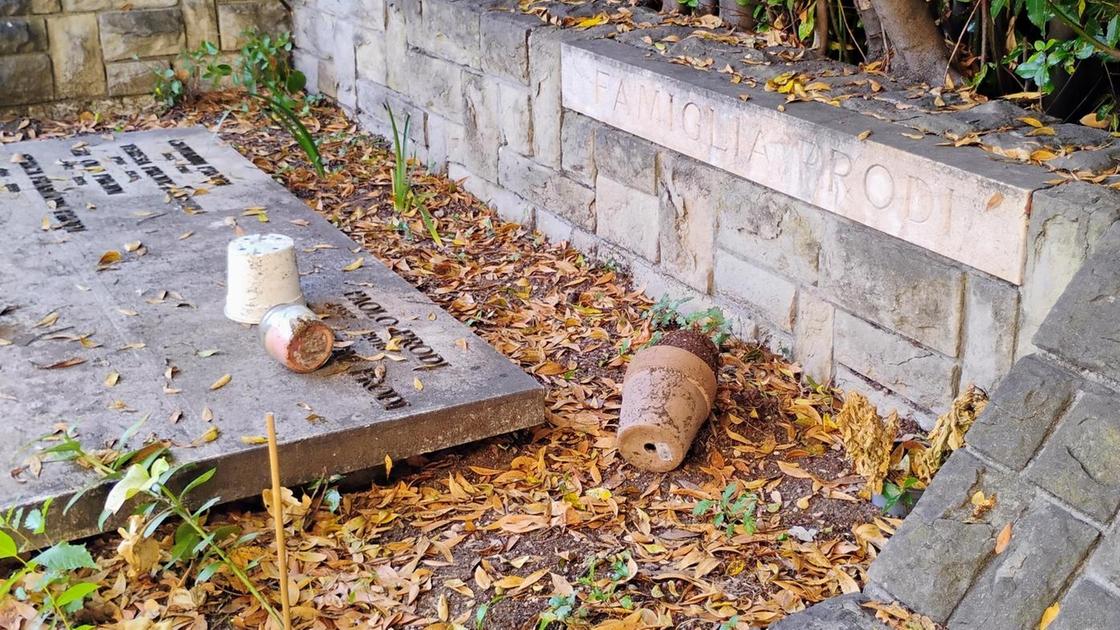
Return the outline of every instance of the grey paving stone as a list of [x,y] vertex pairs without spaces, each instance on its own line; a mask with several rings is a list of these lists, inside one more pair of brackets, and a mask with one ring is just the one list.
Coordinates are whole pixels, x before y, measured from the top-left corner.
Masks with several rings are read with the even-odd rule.
[[858,593],[853,593],[831,598],[785,618],[770,627],[771,630],[888,630],[888,626],[876,620],[873,611],[859,605],[868,598]]
[[1120,162],[1120,147],[1096,150],[1080,150],[1046,162],[1049,168],[1074,172],[1085,171],[1096,172],[1111,168]]
[[1120,405],[1120,397],[1086,392],[1066,414],[1025,472],[1027,479],[1101,522],[1109,522],[1120,504],[1120,426],[1117,416]]
[[1045,349],[1081,367],[1120,382],[1120,273],[1116,273],[1120,260],[1120,224],[1113,226],[1101,239],[1090,258],[1072,279],[1034,338],[1035,345]]
[[1089,561],[1087,572],[1097,579],[1109,583],[1115,588],[1120,589],[1120,522],[1115,522],[1095,550]]
[[1114,630],[1120,626],[1120,598],[1098,585],[1088,580],[1080,579],[1060,602],[1060,611],[1056,619],[1048,626],[1046,630]]
[[[1031,502],[1033,491],[1018,479],[987,468],[967,451],[959,450],[952,455],[909,515],[869,569],[869,578],[907,606],[941,623],[946,621],[988,559],[993,556],[996,537],[1006,523],[1017,520]],[[993,508],[974,519],[970,498],[978,491],[998,497]]]
[[969,109],[946,114],[946,117],[955,120],[965,123],[971,127],[974,132],[986,131],[1008,126],[1017,126],[1023,124],[1018,119],[1029,114],[1024,109],[1005,100],[993,100]]
[[1079,564],[1098,534],[1095,528],[1076,519],[1069,513],[1038,496],[1024,516],[1013,523],[1012,536],[1008,547],[987,564],[949,620],[949,626],[955,630],[1019,630],[1036,627],[1044,610],[1056,600],[1062,587]]
[[1059,142],[1064,145],[1072,145],[1079,148],[1102,147],[1115,144],[1115,140],[1107,130],[1097,129],[1079,124],[1067,123],[1051,125]]
[[1051,428],[1072,403],[1077,391],[1077,378],[1034,355],[1019,360],[992,394],[991,402],[966,435],[967,443],[997,462],[1016,470],[1021,470],[1039,448]]
[[[257,495],[268,483],[267,453],[264,446],[243,443],[240,437],[260,435],[265,412],[277,413],[284,484],[306,483],[327,471],[342,473],[381,465],[386,455],[400,459],[542,422],[542,391],[536,382],[367,253],[362,268],[343,273],[357,245],[230,147],[202,127],[123,134],[112,140],[90,135],[87,149],[73,149],[73,140],[31,141],[3,146],[0,188],[8,191],[0,208],[0,231],[7,235],[8,253],[0,262],[5,293],[0,302],[15,309],[0,316],[0,336],[13,342],[0,348],[0,412],[9,421],[0,463],[6,472],[23,465],[41,437],[62,419],[74,426],[91,449],[110,443],[144,415],[150,415],[132,443],[150,436],[171,441],[174,460],[218,468],[206,494],[230,500]],[[289,372],[261,350],[257,330],[224,318],[226,244],[235,236],[234,225],[249,233],[279,232],[295,239],[304,296],[338,330],[373,331],[345,338],[356,343],[318,371],[304,376]],[[58,498],[57,505],[96,478],[69,463],[47,464],[38,478],[0,476],[0,509]],[[57,508],[47,529],[57,538],[93,534],[107,488],[101,485],[65,516]],[[383,348],[388,335],[402,339],[401,363],[367,360]],[[71,339],[40,339],[39,332],[87,335],[100,346],[86,349]],[[122,261],[99,271],[98,260],[107,249],[124,252]],[[269,223],[243,216],[246,207],[264,207]],[[174,187],[209,192],[168,201]],[[63,369],[38,369],[72,357],[85,362]],[[55,309],[60,314],[53,329],[34,324]],[[213,426],[221,432],[216,441],[196,441]],[[209,389],[225,373],[233,378],[220,389]],[[116,387],[103,384],[112,371],[121,375]],[[45,216],[58,229],[43,231],[39,224]],[[168,383],[163,373],[170,364],[178,370]],[[126,251],[130,241],[140,241],[144,250]],[[218,349],[212,357],[197,352]]]

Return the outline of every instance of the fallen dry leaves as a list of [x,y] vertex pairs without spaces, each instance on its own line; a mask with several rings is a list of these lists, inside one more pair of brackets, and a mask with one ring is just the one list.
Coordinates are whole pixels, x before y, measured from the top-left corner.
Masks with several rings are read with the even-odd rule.
[[[414,168],[413,179],[443,235],[444,246],[400,233],[388,195],[392,160],[382,144],[361,134],[337,109],[320,105],[306,122],[319,139],[330,174],[317,180],[292,141],[255,111],[231,110],[220,133],[259,167],[272,174],[400,275],[410,281],[547,386],[547,425],[405,462],[385,462],[386,479],[358,492],[339,493],[326,488],[285,493],[293,609],[297,628],[528,627],[560,597],[573,601],[572,626],[603,629],[721,624],[743,628],[770,623],[824,598],[861,589],[867,566],[898,525],[857,496],[865,481],[849,469],[835,415],[840,403],[831,390],[803,388],[796,366],[762,348],[734,341],[724,354],[715,412],[682,468],[667,474],[642,473],[624,464],[613,445],[623,371],[631,351],[650,339],[649,300],[621,272],[591,261],[580,252],[502,220],[455,183]],[[179,566],[143,573],[152,550],[131,548],[125,541],[99,542],[101,570],[88,577],[104,585],[88,611],[98,624],[164,622],[174,627],[262,627],[267,619],[236,582],[220,572],[197,586]],[[19,132],[45,136],[214,122],[235,101],[213,94],[166,117],[140,116],[120,120],[37,123]],[[270,550],[270,519],[265,511],[232,507],[213,515],[211,526],[232,525],[258,537],[231,554],[273,598],[278,572]],[[738,530],[731,536],[692,509],[702,499],[716,499],[729,483],[758,495],[757,532]],[[426,234],[418,216],[403,218],[413,235]],[[214,426],[194,441],[201,446],[218,436]],[[165,556],[174,539],[172,527],[161,537]]]

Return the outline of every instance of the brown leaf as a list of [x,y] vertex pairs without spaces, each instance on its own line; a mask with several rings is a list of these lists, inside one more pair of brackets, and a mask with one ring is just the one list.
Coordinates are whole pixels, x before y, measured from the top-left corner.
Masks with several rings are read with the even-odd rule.
[[1002,554],[1010,542],[1012,535],[1012,525],[1009,521],[1000,532],[997,537],[995,547],[995,554],[997,555]]
[[44,365],[40,365],[36,364],[35,367],[42,369],[62,369],[72,367],[84,363],[86,359],[78,357],[72,357],[52,364]]

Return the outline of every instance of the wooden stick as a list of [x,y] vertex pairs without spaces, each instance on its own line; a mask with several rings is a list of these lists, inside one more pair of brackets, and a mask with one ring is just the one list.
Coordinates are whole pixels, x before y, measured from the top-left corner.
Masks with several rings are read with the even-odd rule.
[[274,414],[270,412],[266,414],[266,421],[269,449],[269,456],[271,475],[273,512],[279,575],[284,630],[292,629],[288,584],[288,576],[286,542],[283,520],[283,504],[280,480],[280,472]]

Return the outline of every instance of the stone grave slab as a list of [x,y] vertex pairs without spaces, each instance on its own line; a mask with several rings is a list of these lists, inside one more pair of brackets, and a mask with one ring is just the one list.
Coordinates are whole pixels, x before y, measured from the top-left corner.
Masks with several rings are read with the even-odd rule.
[[[290,485],[381,465],[386,455],[399,459],[539,424],[544,417],[542,388],[530,377],[369,254],[212,133],[195,128],[0,145],[0,226],[5,248],[0,265],[0,410],[6,433],[1,455],[0,506],[35,506],[54,496],[50,532],[55,539],[93,534],[108,488],[103,486],[86,494],[64,517],[60,508],[71,494],[97,481],[96,475],[69,462],[26,467],[58,422],[73,427],[88,448],[104,448],[145,417],[130,446],[151,438],[170,442],[174,460],[218,468],[204,494],[229,500],[257,495],[269,484],[266,446],[253,441],[264,433],[263,414],[276,413],[284,484]],[[284,233],[296,241],[303,290],[310,306],[328,319],[344,346],[324,368],[307,376],[290,372],[268,357],[259,344],[256,329],[224,318],[226,244],[240,233]],[[102,260],[108,250],[121,254],[118,262]],[[212,442],[202,439],[214,427],[220,433]],[[358,269],[343,271],[361,256],[365,261]],[[112,373],[120,374],[115,387],[106,383]],[[228,373],[228,385],[210,388]]]

